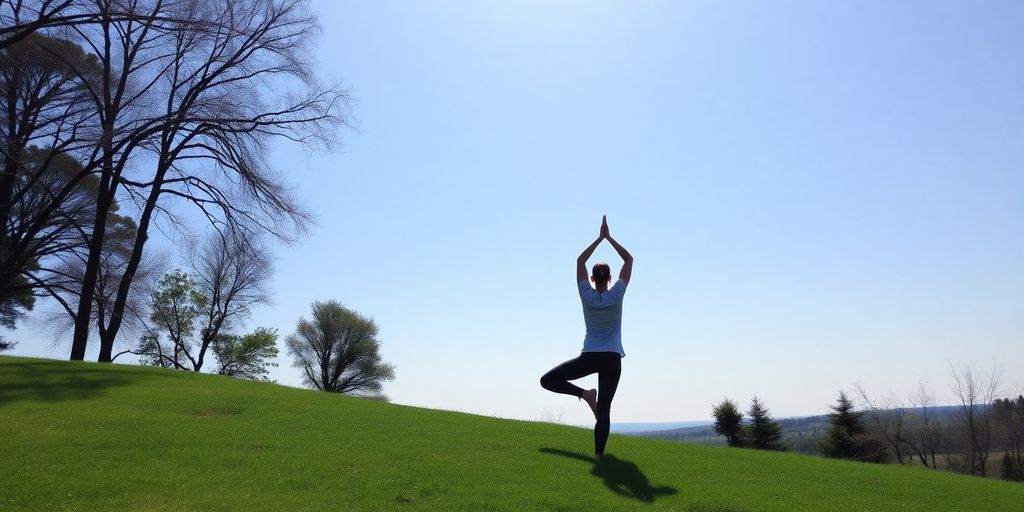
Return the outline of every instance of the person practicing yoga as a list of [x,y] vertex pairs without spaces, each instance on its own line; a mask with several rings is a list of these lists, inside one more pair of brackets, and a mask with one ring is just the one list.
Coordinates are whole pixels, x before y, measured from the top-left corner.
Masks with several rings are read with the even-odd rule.
[[[583,309],[586,333],[580,356],[560,364],[545,374],[540,381],[542,387],[552,392],[570,395],[586,401],[595,415],[596,423],[594,430],[595,455],[599,460],[604,453],[610,426],[610,407],[621,375],[621,359],[624,355],[621,338],[621,321],[623,297],[631,275],[633,259],[629,252],[610,236],[606,218],[603,217],[599,237],[581,253],[576,262],[576,278]],[[603,262],[595,264],[590,279],[594,284],[593,289],[588,281],[586,262],[603,240],[608,240],[624,261],[617,281],[609,288],[611,273],[609,265]],[[569,382],[598,372],[598,389],[585,390]]]

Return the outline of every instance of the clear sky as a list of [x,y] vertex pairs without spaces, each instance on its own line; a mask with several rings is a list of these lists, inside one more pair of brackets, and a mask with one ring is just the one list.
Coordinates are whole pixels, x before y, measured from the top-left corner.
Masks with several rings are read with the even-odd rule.
[[[582,312],[574,283],[574,259],[597,236],[601,215],[607,213],[612,234],[637,258],[622,317],[626,356],[612,421],[670,421],[708,418],[712,402],[727,396],[746,404],[755,393],[779,416],[823,413],[839,391],[859,381],[873,394],[910,393],[924,380],[941,401],[949,401],[950,365],[1001,366],[1007,394],[1024,388],[1024,30],[1024,2],[1000,2],[354,2],[314,1],[324,32],[316,55],[323,77],[341,79],[352,90],[360,130],[344,134],[345,147],[331,155],[308,154],[283,145],[272,157],[319,222],[301,244],[277,250],[274,306],[260,309],[250,322],[289,334],[314,300],[337,299],[380,323],[383,357],[397,366],[397,379],[384,387],[393,402],[508,417],[587,423],[587,405],[540,389],[538,379],[547,369],[578,354],[583,336]],[[13,353],[66,357],[67,350],[25,341]],[[281,365],[272,375],[283,384],[300,384],[282,344]],[[619,260],[606,244],[594,256],[618,269]]]

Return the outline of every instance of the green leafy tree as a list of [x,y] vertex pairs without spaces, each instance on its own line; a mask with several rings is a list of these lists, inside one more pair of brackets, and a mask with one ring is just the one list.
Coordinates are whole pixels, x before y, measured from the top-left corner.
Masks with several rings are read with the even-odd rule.
[[777,422],[772,418],[768,410],[756,396],[752,400],[751,406],[747,413],[750,417],[750,422],[745,430],[746,446],[756,449],[783,451],[787,449],[782,441],[781,429]]
[[[241,239],[230,235],[215,234],[207,239],[202,247],[193,253],[190,274],[178,270],[164,277],[150,301],[151,319],[157,327],[148,331],[141,339],[137,350],[131,352],[142,356],[146,363],[198,371],[204,367],[207,355],[216,341],[222,338],[222,346],[231,339],[240,337],[233,332],[250,313],[252,306],[269,302],[266,283],[271,274],[271,263],[258,238]],[[161,335],[167,338],[166,346],[161,344]],[[225,355],[233,353],[226,349]]]
[[34,306],[35,298],[31,291],[33,287],[29,281],[22,275],[6,276],[5,284],[8,288],[17,290],[16,292],[10,293],[4,297],[0,297],[0,326],[11,329],[15,328],[18,320],[23,317],[26,311],[31,311]]
[[165,350],[165,346],[161,342],[161,338],[159,334],[155,332],[148,332],[141,336],[136,348],[118,354],[115,359],[125,353],[131,353],[139,356],[139,360],[141,364],[150,366],[183,368],[183,367],[175,365],[171,356],[173,352],[169,349]]
[[72,41],[27,31],[0,52],[0,177],[0,323],[9,328],[34,305],[34,296],[58,290],[62,275],[49,269],[54,262],[79,256],[84,246],[80,235],[90,232],[95,209],[95,189],[90,186],[98,182],[72,155],[79,140],[72,134],[87,132],[90,115],[81,108],[87,90],[75,79],[93,76],[99,70],[97,61]]
[[248,317],[254,305],[269,303],[269,293],[265,285],[272,274],[272,264],[257,236],[245,238],[228,234],[215,234],[208,238],[202,248],[194,253],[191,264],[198,289],[208,300],[202,316],[198,344],[199,348],[198,367],[202,366],[206,351],[222,333],[230,335],[230,330],[236,328],[241,321]]
[[744,445],[742,420],[744,415],[738,409],[737,405],[732,401],[727,398],[718,403],[713,406],[713,414],[715,421],[713,427],[716,434],[726,437],[728,445],[734,447],[741,447]]
[[312,303],[312,321],[300,317],[295,333],[285,338],[289,353],[294,357],[294,366],[300,369],[307,385],[322,391],[354,394],[374,398],[384,398],[381,392],[383,382],[394,379],[394,367],[381,359],[379,352],[378,327],[373,320],[365,317],[335,301]]
[[260,327],[251,333],[240,336],[234,335],[223,335],[214,340],[212,349],[217,358],[219,365],[218,373],[253,380],[269,380],[267,376],[269,367],[277,367],[276,363],[270,362],[279,355],[276,343],[278,336],[276,330]]
[[[141,338],[138,352],[147,362],[160,366],[199,371],[200,367],[193,338],[196,332],[196,324],[210,300],[201,293],[195,281],[185,272],[177,269],[162,278],[152,296],[150,305],[152,310],[150,318],[159,331],[149,333]],[[164,346],[161,342],[161,334],[166,335],[170,346]]]

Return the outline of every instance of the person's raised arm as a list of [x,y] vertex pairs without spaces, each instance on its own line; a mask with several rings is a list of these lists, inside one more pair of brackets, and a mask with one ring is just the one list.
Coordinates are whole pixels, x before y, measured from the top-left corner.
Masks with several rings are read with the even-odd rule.
[[581,253],[577,259],[576,269],[577,267],[576,278],[577,282],[588,279],[588,271],[586,267],[587,261],[604,238],[607,230],[605,221],[603,217],[602,223],[602,227],[598,238]]
[[576,278],[577,282],[588,279],[588,271],[586,267],[586,262],[590,257],[602,240],[603,239],[599,237],[582,252],[578,258],[576,266],[577,267]]
[[618,278],[628,284],[631,274],[633,262],[633,258],[629,252],[609,235],[606,233],[606,238],[624,261],[620,271]]

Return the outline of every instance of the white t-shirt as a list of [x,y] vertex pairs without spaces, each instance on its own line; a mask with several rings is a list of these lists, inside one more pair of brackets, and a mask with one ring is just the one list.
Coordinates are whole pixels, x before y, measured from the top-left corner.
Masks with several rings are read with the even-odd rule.
[[627,283],[620,279],[615,282],[611,288],[604,292],[598,292],[590,286],[589,280],[584,279],[577,282],[581,299],[586,327],[586,334],[582,352],[616,352],[624,357],[621,339],[621,325],[622,303]]

